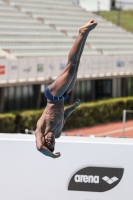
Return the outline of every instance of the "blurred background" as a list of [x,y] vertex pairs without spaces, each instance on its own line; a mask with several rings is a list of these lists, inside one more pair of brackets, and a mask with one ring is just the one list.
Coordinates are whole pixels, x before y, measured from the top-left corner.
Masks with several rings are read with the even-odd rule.
[[[133,0],[98,0],[27,0],[0,0],[0,114],[0,132],[23,132],[27,129],[34,130],[36,122],[46,105],[46,100],[44,93],[46,85],[52,82],[66,65],[69,51],[73,44],[78,33],[78,28],[92,19],[98,22],[96,29],[89,34],[80,63],[77,82],[74,89],[70,94],[70,98],[66,102],[66,104],[72,104],[79,97],[83,104],[72,116],[68,121],[64,129],[66,130],[76,128],[92,126],[112,122],[122,122],[122,113],[124,109],[133,109],[133,52]],[[133,118],[132,114],[127,114],[130,120]]]

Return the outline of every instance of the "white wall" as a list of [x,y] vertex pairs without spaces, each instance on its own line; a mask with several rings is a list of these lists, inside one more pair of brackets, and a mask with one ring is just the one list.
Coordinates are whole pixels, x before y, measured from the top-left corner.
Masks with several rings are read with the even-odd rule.
[[133,10],[133,0],[120,0],[122,1],[116,0],[116,8],[120,8],[120,3],[118,2],[121,2],[121,8],[124,10]]
[[[0,63],[0,67],[2,67],[0,75],[0,84],[2,84],[19,83],[23,82],[28,83],[33,82],[35,83],[39,81],[46,81],[50,79],[50,78],[55,79],[63,69],[66,65],[67,58],[63,57],[53,57],[55,58],[47,57],[43,57],[45,58],[40,58],[36,59],[34,58],[14,60],[9,60],[1,59]],[[79,67],[78,74],[78,78],[90,78],[90,79],[98,77],[119,77],[123,76],[124,77],[131,75],[132,75],[133,71],[133,57],[128,55],[122,56],[123,55],[115,56],[107,56],[102,55],[98,56],[91,56],[89,57],[85,56],[81,58],[81,60],[80,65],[83,67]]]
[[[60,151],[62,155],[60,158],[56,159],[49,158],[37,151],[35,147],[34,136],[14,134],[16,135],[0,134],[0,199],[3,200],[46,200],[44,199],[53,200],[57,199],[61,200],[126,200],[124,199],[133,200],[133,171],[132,153],[133,151],[133,140],[129,139],[98,138],[62,137],[56,141],[56,151]],[[124,168],[124,174],[119,184],[111,190],[104,192],[90,192],[68,191],[68,185],[71,178],[78,170],[89,166],[98,167]]]
[[101,11],[109,11],[110,9],[110,4],[111,6],[110,0],[81,0],[79,1],[80,5],[80,6],[89,11],[95,12],[98,11],[98,2],[100,2],[100,7],[99,7]]

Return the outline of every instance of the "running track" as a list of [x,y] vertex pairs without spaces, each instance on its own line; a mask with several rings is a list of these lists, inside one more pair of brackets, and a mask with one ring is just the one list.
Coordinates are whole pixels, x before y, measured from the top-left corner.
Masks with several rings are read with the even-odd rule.
[[[123,123],[121,122],[114,122],[116,123],[111,123],[99,125],[91,127],[79,128],[80,129],[67,130],[63,132],[67,134],[67,136],[75,136],[77,134],[84,136],[95,135],[97,137],[111,136],[112,137],[120,137],[122,135],[123,129]],[[133,120],[130,120],[126,122],[125,127],[125,137],[129,138],[133,138]]]

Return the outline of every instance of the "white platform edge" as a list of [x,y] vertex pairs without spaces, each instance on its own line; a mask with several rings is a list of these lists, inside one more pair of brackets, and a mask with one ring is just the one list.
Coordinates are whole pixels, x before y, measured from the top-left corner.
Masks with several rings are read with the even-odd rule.
[[[58,139],[56,139],[56,142],[67,143],[91,143],[91,144],[93,143],[98,144],[96,143],[105,144],[117,144],[121,145],[119,144],[126,145],[133,145],[133,139],[131,138],[112,138],[104,137],[100,138],[96,137],[93,138],[89,137],[85,137],[69,136],[62,136]],[[29,142],[35,142],[35,135],[18,134],[2,134],[1,132],[0,137],[0,141],[18,141],[22,142],[21,141],[27,142],[31,141]]]

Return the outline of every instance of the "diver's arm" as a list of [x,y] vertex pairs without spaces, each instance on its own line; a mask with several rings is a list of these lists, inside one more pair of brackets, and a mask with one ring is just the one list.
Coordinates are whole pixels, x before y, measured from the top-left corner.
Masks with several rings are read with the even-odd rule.
[[37,130],[35,136],[36,134],[36,147],[38,151],[39,151],[46,156],[48,156],[52,158],[56,158],[60,157],[60,153],[58,152],[54,154],[47,148],[43,145],[43,138],[41,132],[38,132],[37,134]]
[[81,102],[80,99],[77,99],[75,103],[72,105],[68,107],[64,110],[64,121],[68,118],[75,109],[79,106]]
[[61,135],[62,131],[59,132],[59,133],[55,135],[55,138],[59,138]]
[[54,154],[47,148],[44,146],[42,146],[38,148],[37,147],[38,151],[39,151],[46,156],[53,158],[56,158],[60,157],[60,153],[58,152]]

